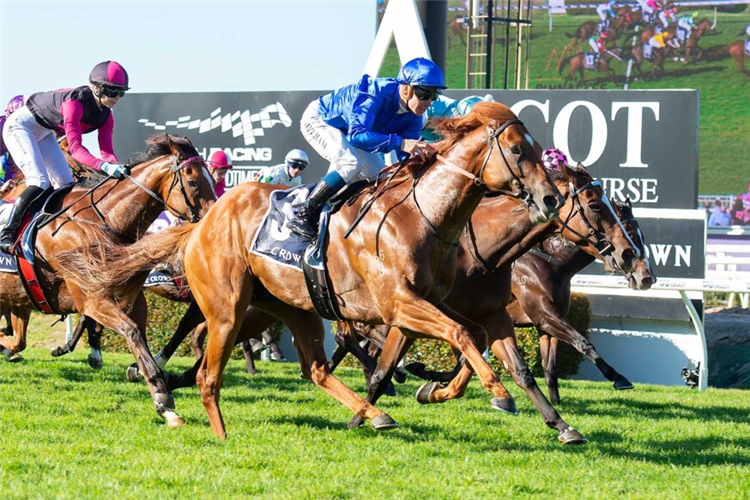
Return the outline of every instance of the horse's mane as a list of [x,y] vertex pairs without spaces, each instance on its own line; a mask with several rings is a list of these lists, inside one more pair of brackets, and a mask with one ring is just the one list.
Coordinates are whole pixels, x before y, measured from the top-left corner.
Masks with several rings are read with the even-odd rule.
[[161,134],[153,136],[146,140],[147,148],[145,152],[137,152],[126,162],[133,167],[137,165],[172,153],[169,143],[169,139],[180,151],[184,157],[189,157],[198,156],[198,152],[191,142],[187,137],[177,135]]
[[479,102],[472,108],[471,112],[463,116],[455,118],[433,119],[430,124],[436,134],[443,138],[441,148],[448,149],[464,138],[464,136],[480,127],[485,127],[489,126],[494,127],[513,119],[517,119],[517,116],[506,106],[500,103],[494,102]]

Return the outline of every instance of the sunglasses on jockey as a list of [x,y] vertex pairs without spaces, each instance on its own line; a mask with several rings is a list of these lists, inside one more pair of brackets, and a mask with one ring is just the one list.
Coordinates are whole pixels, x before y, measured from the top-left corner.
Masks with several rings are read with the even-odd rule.
[[289,169],[294,168],[300,170],[304,170],[307,166],[307,164],[303,162],[295,160],[287,161]]
[[413,89],[418,99],[422,101],[434,101],[438,98],[441,93],[440,89],[430,88],[418,86],[412,86]]
[[123,97],[127,91],[120,88],[103,85],[99,85],[100,90],[103,95],[110,98],[119,97]]

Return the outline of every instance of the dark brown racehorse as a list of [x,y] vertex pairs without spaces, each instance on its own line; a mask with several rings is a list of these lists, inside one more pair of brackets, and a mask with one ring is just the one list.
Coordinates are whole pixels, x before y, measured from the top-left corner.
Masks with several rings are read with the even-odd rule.
[[[588,358],[613,385],[616,390],[633,389],[633,384],[605,361],[592,344],[567,321],[566,316],[570,306],[570,289],[572,277],[594,261],[594,257],[580,248],[566,245],[559,239],[547,239],[537,248],[518,259],[513,269],[512,288],[514,298],[507,308],[516,327],[535,326],[540,336],[540,353],[551,402],[556,405],[560,402],[557,372],[557,356],[559,339],[566,342]],[[631,287],[640,290],[648,290],[656,279],[651,271],[643,236],[629,205],[614,204],[616,211],[640,255],[634,262],[631,270],[626,273]]]
[[[542,363],[552,405],[560,402],[557,372],[558,340],[563,340],[588,357],[613,384],[616,390],[632,389],[633,385],[603,360],[592,344],[569,324],[565,317],[570,305],[570,280],[574,275],[593,261],[594,257],[578,246],[569,245],[556,234],[517,259],[512,269],[512,285],[513,297],[507,309],[513,320],[515,327],[535,326],[540,334],[540,347]],[[647,291],[656,280],[649,263],[645,241],[628,199],[625,203],[614,203],[615,212],[640,254],[635,260],[630,271],[626,273],[630,288]],[[446,382],[452,380],[453,373],[427,371],[422,363],[410,363],[406,368],[412,373],[427,380]],[[357,324],[354,328],[341,328],[342,332],[355,339],[352,333],[364,331],[365,337],[374,341],[376,345],[382,345],[382,332],[367,331]],[[604,256],[608,267],[614,272],[619,269],[612,254]],[[366,366],[365,370],[374,371],[372,359],[363,358],[353,352]],[[340,358],[345,353],[337,351],[333,358]],[[346,347],[352,344],[352,339],[346,339]]]
[[[77,286],[75,276],[81,269],[61,273],[60,257],[76,253],[89,245],[133,242],[144,233],[149,226],[165,208],[178,217],[196,221],[216,199],[206,166],[188,139],[160,134],[147,140],[147,153],[134,157],[131,173],[126,179],[117,180],[98,175],[93,186],[76,186],[61,199],[53,198],[47,210],[60,213],[38,231],[35,250],[38,278],[53,310],[62,314],[78,312],[125,336],[141,370],[145,374],[159,414],[168,420],[170,425],[180,425],[185,422],[173,410],[173,399],[167,392],[163,376],[148,350],[145,339],[146,310],[144,297],[140,293],[129,306],[127,314],[122,310],[100,302],[90,296],[87,289]],[[14,314],[13,322],[14,338],[0,337],[0,345],[14,353],[25,348],[26,329],[32,305],[18,275],[2,273],[0,277],[0,309],[11,308]]]
[[[578,167],[555,173],[557,186],[569,196],[561,211],[560,220],[531,228],[513,212],[510,199],[485,200],[474,213],[468,226],[458,254],[458,271],[454,286],[445,302],[454,311],[484,326],[488,333],[490,347],[495,355],[505,364],[518,386],[525,390],[549,427],[558,430],[560,442],[577,443],[585,440],[581,434],[566,423],[543,396],[519,352],[511,319],[506,310],[511,298],[511,264],[523,253],[557,229],[567,239],[582,245],[596,255],[607,247],[620,266],[628,270],[636,254],[630,240],[610,206],[599,183],[594,181],[580,163]],[[367,401],[375,402],[380,396],[396,365],[414,341],[393,327],[388,334],[386,342],[368,391]],[[462,396],[473,371],[463,363],[457,376],[446,389],[437,383],[425,384],[416,395],[420,403],[437,403]],[[360,421],[355,417],[349,426],[359,425]]]
[[[331,219],[326,255],[328,272],[341,316],[347,319],[398,326],[408,334],[446,341],[464,356],[493,397],[493,406],[515,413],[514,401],[481,354],[487,337],[482,327],[461,317],[441,302],[452,286],[456,271],[457,242],[471,215],[487,191],[513,191],[531,209],[530,216],[539,223],[555,215],[562,199],[543,166],[531,135],[506,106],[498,103],[478,103],[467,116],[440,122],[435,129],[445,139],[437,145],[438,155],[425,164],[417,160],[387,170],[388,177],[341,208]],[[107,248],[113,260],[92,268],[88,262],[71,262],[72,267],[92,269],[90,286],[103,304],[115,289],[126,298],[138,293],[139,289],[121,289],[120,284],[134,273],[144,273],[178,250],[191,290],[207,321],[209,332],[207,349],[196,378],[214,433],[223,440],[227,436],[218,401],[224,369],[249,305],[282,320],[293,333],[304,374],[362,419],[369,419],[376,430],[395,427],[393,419],[355,394],[330,373],[322,343],[324,332],[320,318],[314,311],[302,273],[252,254],[248,249],[266,211],[273,186],[247,182],[225,194],[200,223],[171,229],[149,237],[132,246]],[[343,236],[371,195],[376,200],[346,240]]]
[[450,49],[452,45],[452,40],[457,36],[465,47],[466,44],[465,34],[468,28],[465,25],[465,21],[466,17],[462,15],[458,15],[449,21],[448,26],[449,33],[448,36],[448,49]]

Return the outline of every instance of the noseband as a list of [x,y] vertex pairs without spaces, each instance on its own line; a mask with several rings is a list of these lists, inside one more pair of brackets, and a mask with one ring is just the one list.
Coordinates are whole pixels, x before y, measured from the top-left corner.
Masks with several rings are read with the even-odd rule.
[[[580,200],[580,194],[587,190],[602,186],[601,182],[597,180],[588,183],[576,190],[572,183],[569,183],[572,201],[574,205],[574,210],[570,212],[565,221],[560,221],[561,225],[581,239],[596,248],[601,256],[606,256],[612,253],[614,246],[610,241],[605,238],[600,237],[586,216],[586,215]],[[568,224],[579,213],[588,230],[588,235],[584,235],[578,232]],[[566,245],[574,246],[575,244],[564,238],[561,231],[559,234]],[[607,204],[613,216],[617,219],[616,215],[607,202]]]
[[[190,222],[197,222],[200,218],[196,207],[189,202],[186,191],[183,179],[179,172],[184,168],[192,164],[205,161],[199,156],[194,156],[187,159],[181,163],[178,163],[178,156],[172,155],[172,165],[171,170],[174,174],[166,199],[162,199],[159,195],[153,192],[139,181],[125,173],[125,177],[153,198],[166,206],[171,211],[181,219]],[[190,213],[189,216],[169,205],[168,200],[171,192],[179,182],[181,195]]]

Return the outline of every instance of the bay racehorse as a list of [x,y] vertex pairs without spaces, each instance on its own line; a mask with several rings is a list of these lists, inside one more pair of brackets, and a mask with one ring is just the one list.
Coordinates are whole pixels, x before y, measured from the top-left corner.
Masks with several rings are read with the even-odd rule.
[[[389,176],[355,197],[331,217],[326,248],[327,269],[339,314],[346,319],[395,325],[410,335],[441,339],[463,354],[493,397],[493,406],[515,413],[513,398],[481,355],[487,337],[482,327],[459,316],[442,302],[452,286],[456,271],[457,242],[467,221],[487,191],[511,192],[529,211],[527,216],[541,222],[555,216],[562,199],[545,169],[530,133],[507,107],[498,103],[478,103],[469,115],[440,122],[435,129],[445,139],[436,145],[438,153],[425,163],[416,159],[381,173]],[[83,266],[92,272],[81,273],[101,303],[113,302],[113,293],[126,300],[139,293],[141,282],[134,289],[132,276],[139,273],[144,280],[146,272],[159,263],[176,256],[182,262],[192,292],[206,318],[209,332],[207,349],[196,378],[213,432],[221,439],[227,438],[219,401],[223,372],[249,304],[281,320],[293,332],[304,375],[377,429],[388,429],[398,425],[387,415],[362,399],[330,373],[323,347],[323,325],[312,304],[302,273],[255,255],[248,250],[267,209],[274,186],[247,182],[226,193],[200,223],[173,228],[145,238],[131,247],[91,248],[89,258],[69,262],[73,269]],[[348,238],[342,237],[360,215],[360,209],[368,200],[375,200]],[[108,257],[106,262],[96,264],[96,255]]]
[[[37,277],[53,312],[61,314],[78,312],[125,336],[141,370],[145,375],[159,415],[167,419],[170,425],[180,425],[185,422],[173,410],[173,397],[167,393],[163,375],[150,354],[145,339],[146,314],[145,301],[141,294],[134,300],[127,314],[122,310],[100,302],[88,294],[88,289],[77,286],[75,277],[81,270],[60,268],[60,258],[88,247],[106,242],[131,243],[141,236],[161,212],[166,209],[178,217],[190,221],[198,220],[215,200],[211,178],[203,161],[188,139],[176,136],[158,135],[147,140],[147,152],[134,157],[129,175],[122,179],[112,179],[102,175],[95,175],[88,184],[75,187],[63,197],[51,197],[46,210],[56,215],[39,229],[35,249]],[[0,337],[0,346],[14,353],[25,348],[26,329],[33,306],[18,274],[0,273],[0,309],[12,308],[14,338]]]
[[[472,216],[462,239],[458,255],[458,271],[454,286],[445,302],[453,311],[484,326],[489,336],[490,349],[508,369],[517,385],[527,393],[549,427],[559,431],[558,439],[565,443],[583,442],[583,436],[565,422],[544,397],[537,385],[517,346],[512,322],[506,308],[511,299],[511,270],[513,262],[530,248],[554,232],[569,241],[574,242],[597,257],[603,252],[610,254],[621,267],[628,270],[637,253],[604,194],[600,183],[594,180],[581,164],[574,168],[566,167],[559,172],[553,171],[558,187],[567,197],[558,220],[532,227],[513,210],[512,201],[502,197],[484,200]],[[392,328],[388,333],[384,347],[368,390],[367,398],[371,403],[377,401],[397,364],[415,340]],[[447,388],[437,383],[426,384],[418,391],[417,398],[420,403],[438,403],[462,396],[472,372],[463,362],[457,376]],[[360,425],[360,420],[355,416],[349,426]]]
[[[539,332],[541,359],[552,405],[560,402],[557,373],[557,357],[559,340],[565,341],[590,359],[613,384],[616,390],[633,389],[632,384],[604,361],[592,344],[571,325],[565,317],[570,305],[570,280],[574,275],[593,261],[594,257],[577,245],[565,244],[570,242],[555,234],[516,260],[512,270],[512,299],[507,308],[515,327],[535,326]],[[625,203],[613,203],[615,212],[639,253],[630,271],[625,272],[630,289],[647,290],[657,281],[650,265],[644,237],[637,220],[633,217],[631,204],[628,198]],[[373,360],[363,357],[351,348],[358,333],[378,346],[383,347],[387,331],[375,331],[365,325],[357,325],[353,328],[347,324],[338,330],[345,338],[339,339],[337,333],[337,342],[345,347],[337,350],[332,359],[340,361],[347,351],[352,352],[365,366],[368,382],[375,368]],[[432,381],[449,382],[453,377],[453,373],[428,371],[421,362],[407,364],[406,369],[421,378]],[[615,273],[619,268],[612,254],[608,253],[604,257],[607,270]],[[561,210],[561,214],[565,214],[565,205]]]

